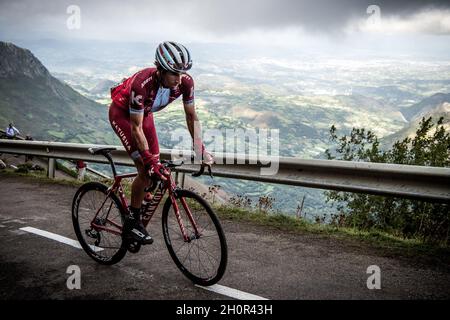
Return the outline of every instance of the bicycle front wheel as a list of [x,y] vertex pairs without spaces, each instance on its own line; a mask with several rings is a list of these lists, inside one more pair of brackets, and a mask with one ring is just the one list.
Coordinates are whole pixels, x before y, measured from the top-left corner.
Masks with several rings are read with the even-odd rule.
[[219,221],[209,204],[201,197],[195,193],[187,190],[177,190],[176,204],[179,214],[180,221],[184,226],[184,233],[181,229],[174,204],[169,196],[163,208],[162,219],[162,228],[165,241],[170,254],[175,263],[185,276],[195,283],[201,285],[208,286],[217,283],[222,277],[225,272],[227,261],[227,245],[225,236]]
[[89,182],[80,187],[74,197],[72,207],[72,220],[75,232],[80,244],[86,253],[93,259],[99,263],[109,265],[119,262],[125,255],[127,251],[127,247],[123,244],[121,233],[122,227],[124,221],[125,213],[118,197],[114,194],[108,194],[107,186],[97,182]]

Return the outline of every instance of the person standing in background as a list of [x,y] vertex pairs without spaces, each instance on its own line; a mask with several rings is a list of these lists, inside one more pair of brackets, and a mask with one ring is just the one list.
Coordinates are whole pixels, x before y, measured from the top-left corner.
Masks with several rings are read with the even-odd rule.
[[85,174],[87,165],[86,164],[83,160],[77,160],[76,163],[77,172],[78,176],[77,175],[77,180],[83,181],[84,179]]
[[14,127],[12,123],[9,123],[9,125],[6,129],[6,135],[8,139],[13,139],[17,136],[15,135],[20,135],[20,131],[16,128]]

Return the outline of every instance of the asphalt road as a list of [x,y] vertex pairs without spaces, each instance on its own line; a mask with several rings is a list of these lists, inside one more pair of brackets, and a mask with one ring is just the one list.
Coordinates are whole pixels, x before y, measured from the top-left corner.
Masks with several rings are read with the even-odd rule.
[[[77,187],[42,183],[22,177],[5,177],[0,175],[0,299],[193,299],[204,300],[233,299],[232,297],[195,286],[181,274],[169,256],[161,232],[160,213],[155,216],[149,229],[155,240],[154,244],[145,247],[137,254],[128,253],[122,261],[112,266],[103,266],[96,263],[82,250],[44,237],[20,230],[24,227],[33,227],[76,240],[71,221],[71,203]],[[450,299],[450,267],[445,260],[393,255],[370,247],[355,240],[343,240],[325,236],[306,234],[292,234],[265,227],[231,221],[222,221],[229,247],[229,260],[227,270],[219,285],[269,299]],[[66,272],[69,265],[78,265],[81,271],[81,289],[68,290],[66,283],[69,276]],[[368,289],[367,284],[368,277],[367,268],[372,265],[379,266],[381,289]]]

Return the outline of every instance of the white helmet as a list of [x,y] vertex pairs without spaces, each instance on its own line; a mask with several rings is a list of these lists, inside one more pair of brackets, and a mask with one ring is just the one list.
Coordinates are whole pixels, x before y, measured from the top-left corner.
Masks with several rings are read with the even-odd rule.
[[192,67],[192,61],[191,56],[188,50],[182,45],[175,42],[167,41],[158,45],[155,56],[156,61],[155,64],[160,67],[167,71],[178,73],[184,73]]

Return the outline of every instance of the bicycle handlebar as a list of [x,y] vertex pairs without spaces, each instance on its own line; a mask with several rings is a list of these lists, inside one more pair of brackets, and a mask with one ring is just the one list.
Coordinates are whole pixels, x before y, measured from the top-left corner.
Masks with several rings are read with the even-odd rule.
[[[201,164],[200,170],[196,172],[192,173],[193,178],[194,177],[198,177],[204,174],[205,166],[209,167],[208,168],[208,172],[211,178],[213,178],[212,169],[211,170],[211,165]],[[167,168],[174,168],[178,166],[180,166],[184,164],[184,161],[178,161],[180,162],[168,160],[164,160],[160,162]]]
[[208,167],[209,176],[212,178],[213,178],[212,172],[211,165],[208,165],[202,164],[199,171],[194,173],[192,173],[193,178],[194,177],[198,177],[202,175],[204,173],[205,167]]
[[[113,172],[114,178],[117,174],[115,164],[112,158],[110,151],[115,150],[115,148],[89,148],[88,151],[92,154],[101,154],[107,158],[111,166]],[[213,178],[212,169],[211,170],[211,165],[204,164],[202,163],[199,171],[192,173],[193,178],[194,177],[198,177],[204,174],[205,167],[208,167],[208,172],[210,177]],[[174,168],[178,166],[184,165],[184,161],[178,161],[164,160],[160,162],[167,168]]]

